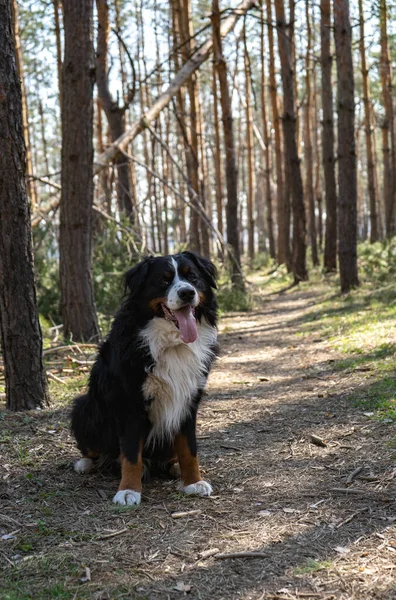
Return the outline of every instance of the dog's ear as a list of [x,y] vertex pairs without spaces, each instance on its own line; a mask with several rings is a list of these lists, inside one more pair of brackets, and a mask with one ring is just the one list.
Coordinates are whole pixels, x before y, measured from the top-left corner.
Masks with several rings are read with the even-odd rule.
[[200,256],[193,252],[189,251],[184,251],[182,254],[191,260],[197,267],[211,287],[217,289],[216,281],[217,279],[217,268],[212,262],[207,259]]
[[147,257],[124,274],[123,279],[124,292],[125,294],[129,291],[132,296],[136,293],[137,289],[143,284],[148,273],[151,262],[151,258]]

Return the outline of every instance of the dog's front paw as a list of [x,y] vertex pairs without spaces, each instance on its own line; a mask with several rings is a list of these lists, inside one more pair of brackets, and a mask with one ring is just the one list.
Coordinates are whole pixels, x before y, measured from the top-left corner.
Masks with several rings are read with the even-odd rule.
[[92,459],[84,457],[79,459],[74,463],[74,471],[78,473],[89,473],[92,469],[94,464]]
[[127,505],[131,506],[135,505],[136,506],[140,504],[141,500],[141,493],[130,489],[124,490],[119,490],[113,498],[113,503],[123,506]]
[[181,491],[188,495],[210,496],[213,491],[212,487],[207,481],[201,480],[197,482],[186,486],[182,486]]

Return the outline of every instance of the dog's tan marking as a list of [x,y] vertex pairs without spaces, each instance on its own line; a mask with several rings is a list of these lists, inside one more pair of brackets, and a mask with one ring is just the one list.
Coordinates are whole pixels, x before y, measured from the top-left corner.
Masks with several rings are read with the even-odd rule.
[[130,462],[125,456],[126,455],[121,454],[121,479],[120,484],[118,490],[133,490],[141,493],[142,487],[142,471],[143,467],[142,456],[142,451],[143,445],[141,442],[137,462],[135,463]]
[[201,480],[197,454],[196,456],[192,455],[188,443],[187,437],[181,433],[175,436],[175,447],[178,457],[181,475],[181,479],[185,487]]

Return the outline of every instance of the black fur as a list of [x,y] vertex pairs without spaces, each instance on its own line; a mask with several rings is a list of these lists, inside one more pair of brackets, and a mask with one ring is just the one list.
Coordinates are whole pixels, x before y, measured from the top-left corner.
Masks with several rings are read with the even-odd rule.
[[[143,398],[142,387],[148,372],[154,367],[154,360],[147,346],[143,348],[140,336],[141,331],[154,316],[164,317],[160,304],[153,306],[153,301],[164,296],[169,285],[170,257],[147,258],[131,269],[123,276],[127,294],[115,318],[108,338],[101,346],[90,376],[88,393],[74,400],[71,428],[83,457],[95,453],[112,458],[118,458],[121,452],[132,462],[136,461],[140,440],[147,437],[151,428],[147,413],[147,401]],[[194,312],[198,322],[205,318],[210,325],[216,326],[217,316],[217,305],[213,290],[216,286],[216,269],[211,262],[190,252],[185,252],[172,256],[177,261],[180,276],[194,286],[200,295],[201,301]],[[151,465],[172,463],[174,453],[172,440],[144,449],[144,458],[149,459]],[[195,428],[196,414],[203,390],[197,388],[190,415],[181,426],[182,431],[187,435],[191,452],[196,454]],[[212,361],[205,366],[208,375]],[[213,347],[214,355],[218,349]]]

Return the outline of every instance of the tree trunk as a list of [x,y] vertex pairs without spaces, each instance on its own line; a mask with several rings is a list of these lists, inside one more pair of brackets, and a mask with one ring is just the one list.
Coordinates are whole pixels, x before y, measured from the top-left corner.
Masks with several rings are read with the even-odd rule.
[[53,0],[54,16],[54,29],[56,41],[57,70],[58,80],[58,90],[60,110],[61,110],[62,88],[62,55],[61,38],[60,21],[59,17],[60,7],[60,0]]
[[293,244],[292,267],[295,283],[307,280],[308,276],[306,265],[306,223],[303,187],[297,146],[294,89],[294,76],[290,40],[287,34],[283,0],[275,1],[277,24],[279,52],[280,56],[283,88],[284,107],[283,126],[286,158],[289,168],[289,181],[291,186],[293,221]]
[[93,184],[93,105],[94,61],[92,20],[93,14],[93,0],[82,2],[78,0],[64,0],[65,50],[62,77],[62,184],[60,219],[60,267],[61,307],[65,337],[77,341],[97,339],[99,332],[94,302],[91,269]]
[[[271,148],[270,137],[268,129],[268,124],[266,98],[265,55],[264,25],[265,21],[264,6],[263,0],[261,0],[261,18],[260,41],[261,65],[261,110],[262,116],[265,151],[265,164],[264,171],[265,193],[267,212],[267,223],[269,246],[269,251],[271,258],[276,259],[273,219],[272,195],[271,184]],[[260,242],[259,236],[259,251],[261,251]]]
[[[383,124],[383,136],[390,138],[390,146],[388,141],[384,147],[384,184],[385,206],[385,215],[386,233],[388,237],[392,236],[396,231],[396,224],[395,220],[396,212],[395,206],[396,202],[396,142],[394,118],[393,104],[392,77],[387,26],[387,11],[386,0],[379,0],[380,22],[380,44],[381,48],[380,63],[380,69],[382,90],[383,104],[385,112],[385,116]],[[389,165],[385,164],[389,161]]]
[[338,210],[339,263],[342,294],[348,291],[352,288],[359,285],[357,269],[357,188],[355,142],[354,117],[355,104],[354,99],[354,83],[352,53],[352,40],[348,0],[334,0],[334,29],[336,52],[337,74],[337,86],[338,96],[337,100],[338,118]]
[[277,196],[277,213],[278,235],[277,255],[278,263],[282,264],[286,263],[289,252],[289,241],[287,233],[288,229],[286,224],[284,179],[281,134],[280,119],[278,110],[277,87],[275,69],[275,59],[273,30],[272,11],[272,5],[271,0],[266,0],[267,10],[268,33],[269,49],[269,85],[271,101],[274,132],[276,170]]
[[29,203],[25,182],[26,154],[23,131],[22,106],[22,94],[19,74],[16,67],[16,54],[13,36],[11,8],[9,2],[0,2],[0,187],[0,320],[1,346],[5,365],[6,399],[7,408],[13,410],[33,409],[47,404],[49,399],[42,357],[42,339],[37,308],[32,247]]
[[37,205],[38,202],[36,186],[33,176],[32,147],[30,138],[29,117],[27,97],[24,74],[23,58],[20,39],[18,7],[17,0],[12,0],[11,8],[12,12],[12,21],[15,49],[15,59],[21,83],[22,99],[22,116],[23,128],[26,152],[26,164],[27,186],[27,192],[33,207]]
[[[222,236],[224,232],[223,221],[223,183],[221,159],[221,152],[220,129],[218,104],[217,79],[216,67],[213,63],[212,78],[212,91],[213,103],[214,125],[214,162],[215,190],[217,219],[217,227]],[[219,258],[223,259],[221,249],[219,249]]]
[[313,150],[311,126],[312,99],[311,86],[311,68],[312,38],[310,16],[310,9],[309,0],[305,0],[305,10],[307,29],[307,42],[305,66],[305,104],[304,117],[305,133],[304,140],[305,156],[306,174],[305,189],[306,193],[309,219],[309,235],[311,244],[312,260],[314,267],[319,265],[317,244],[316,223],[313,172]]
[[248,256],[251,264],[255,255],[255,221],[254,212],[255,188],[256,184],[253,135],[252,95],[252,88],[250,68],[250,63],[247,49],[246,38],[246,22],[243,30],[244,42],[244,63],[246,90],[245,89],[246,99],[246,135],[248,170],[247,214],[248,246]]
[[[128,102],[120,106],[116,100],[111,95],[108,82],[108,36],[110,27],[109,22],[109,9],[107,0],[96,0],[98,19],[98,30],[96,60],[96,81],[99,95],[102,107],[105,113],[109,124],[111,136],[113,142],[125,133],[125,112],[128,107]],[[133,207],[132,189],[129,162],[124,155],[120,154],[115,158],[115,163],[117,167],[117,191],[118,205],[120,213],[127,215],[133,224],[135,219]]]
[[321,54],[323,126],[322,141],[324,180],[326,214],[325,233],[324,267],[327,272],[335,271],[337,266],[337,197],[335,173],[334,139],[333,116],[333,105],[331,71],[332,71],[332,59],[330,43],[331,37],[331,17],[330,0],[321,0]]
[[367,162],[368,184],[368,189],[370,204],[370,240],[372,244],[378,240],[377,207],[377,203],[375,181],[375,164],[373,150],[373,140],[371,124],[371,106],[368,75],[368,71],[366,63],[365,36],[364,21],[363,4],[362,0],[359,0],[359,6],[360,38],[359,46],[361,61],[361,67],[363,82],[363,93],[364,113],[365,133]]
[[226,223],[227,229],[227,240],[233,251],[233,260],[231,266],[231,277],[233,285],[240,288],[244,287],[240,272],[240,259],[238,217],[238,183],[237,170],[235,158],[235,151],[233,125],[231,102],[227,78],[227,66],[222,51],[222,45],[220,29],[220,9],[218,0],[212,0],[212,17],[214,61],[219,79],[222,114],[226,161],[225,165],[227,190]]

